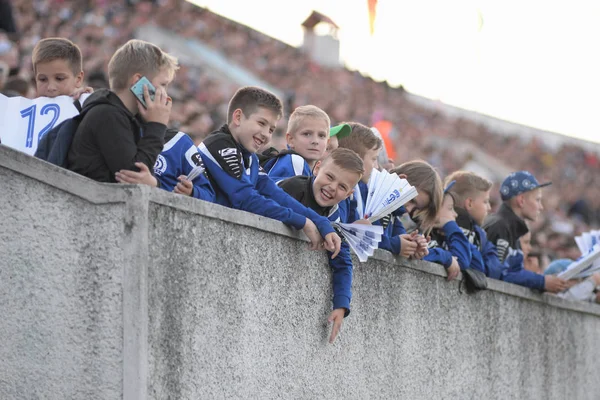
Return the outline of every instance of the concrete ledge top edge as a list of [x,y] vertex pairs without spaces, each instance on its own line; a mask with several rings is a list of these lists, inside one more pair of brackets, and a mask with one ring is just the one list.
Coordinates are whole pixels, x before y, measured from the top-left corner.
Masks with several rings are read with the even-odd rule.
[[[87,201],[93,204],[100,204],[119,203],[126,202],[129,197],[128,191],[121,190],[123,185],[97,182],[69,170],[57,166],[4,145],[0,144],[0,166],[20,174],[39,181],[62,191],[70,193]],[[130,191],[136,185],[127,185]]]
[[[216,204],[178,195],[154,188],[150,194],[150,201],[184,211],[201,215],[210,218],[222,220],[233,223],[300,240],[307,241],[305,235],[290,228],[278,221],[247,212],[233,209]],[[529,300],[548,304],[556,307],[600,316],[600,305],[582,302],[576,302],[563,299],[553,295],[539,293],[524,287],[509,283],[488,278],[488,290],[494,291]],[[419,260],[405,260],[386,251],[377,249],[371,258],[388,263],[442,277],[446,276],[445,270],[441,265]],[[460,274],[457,280],[463,279]]]
[[[156,188],[148,188],[141,185],[127,185],[100,183],[0,144],[0,166],[44,183],[50,186],[79,197],[93,204],[107,204],[134,201],[138,194],[149,193],[150,202],[152,202],[210,218],[221,220],[300,240],[307,241],[306,237],[302,232],[296,231],[277,221],[240,210],[231,209],[220,205],[178,195]],[[566,300],[553,295],[538,293],[529,289],[505,282],[488,279],[488,290],[547,304],[556,307],[600,316],[600,305],[589,303]],[[377,250],[372,258],[384,262],[442,277],[446,276],[443,266],[423,261],[405,260],[382,250]]]

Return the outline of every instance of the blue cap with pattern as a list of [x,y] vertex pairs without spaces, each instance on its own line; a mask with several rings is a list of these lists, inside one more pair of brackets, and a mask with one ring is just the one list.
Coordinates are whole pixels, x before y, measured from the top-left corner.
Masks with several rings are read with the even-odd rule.
[[540,184],[534,176],[529,171],[518,171],[510,174],[503,182],[500,189],[501,198],[504,201],[508,200],[522,193],[530,191],[539,188],[551,185],[551,182]]

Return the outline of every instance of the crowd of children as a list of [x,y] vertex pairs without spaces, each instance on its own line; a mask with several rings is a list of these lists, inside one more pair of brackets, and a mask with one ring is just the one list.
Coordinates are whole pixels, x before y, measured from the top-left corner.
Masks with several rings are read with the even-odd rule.
[[[344,319],[351,311],[352,261],[350,247],[335,231],[332,222],[369,224],[363,212],[372,171],[378,168],[377,157],[383,143],[370,128],[355,122],[344,122],[332,128],[329,116],[317,106],[307,105],[296,108],[290,117],[286,135],[287,149],[280,151],[269,147],[272,135],[283,112],[282,101],[269,91],[256,87],[241,87],[229,101],[226,123],[199,143],[194,143],[186,133],[167,129],[172,102],[167,89],[178,68],[177,60],[153,44],[131,39],[115,52],[108,66],[109,89],[96,90],[80,105],[85,112],[69,144],[66,166],[71,170],[100,182],[140,183],[272,218],[306,233],[312,250],[326,250],[333,273],[333,310],[328,319],[333,324],[330,342],[334,341]],[[447,271],[449,281],[455,279],[460,271],[475,270],[490,278],[506,281],[542,291],[557,293],[567,291],[570,283],[553,275],[544,275],[525,268],[526,257],[519,241],[528,231],[527,221],[536,221],[541,211],[542,188],[550,183],[539,184],[535,177],[524,170],[507,176],[500,189],[504,203],[497,214],[488,216],[491,182],[471,172],[457,171],[442,180],[434,168],[423,160],[404,162],[388,171],[407,181],[418,190],[418,196],[375,224],[383,226],[384,234],[379,247],[405,258],[422,259],[441,264]],[[82,93],[92,91],[83,85],[84,77],[80,49],[67,39],[53,38],[39,41],[34,51],[33,64],[38,97],[72,96],[76,103]],[[149,85],[144,85],[142,100],[129,89],[145,76],[156,91],[151,95]],[[193,169],[200,166],[205,170],[191,181],[186,178]]]

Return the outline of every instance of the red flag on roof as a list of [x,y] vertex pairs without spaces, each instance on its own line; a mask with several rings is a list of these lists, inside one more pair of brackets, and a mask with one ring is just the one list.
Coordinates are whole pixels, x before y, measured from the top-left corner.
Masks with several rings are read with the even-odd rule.
[[376,12],[377,0],[368,0],[369,20],[370,34],[373,35],[374,33],[374,25],[376,16]]

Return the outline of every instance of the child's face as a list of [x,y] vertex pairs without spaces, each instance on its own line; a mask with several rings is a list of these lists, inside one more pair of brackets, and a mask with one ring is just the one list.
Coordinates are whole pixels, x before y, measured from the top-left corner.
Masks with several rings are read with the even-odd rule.
[[76,89],[81,87],[83,79],[83,71],[75,76],[67,60],[57,59],[52,61],[40,63],[36,64],[36,75],[35,73],[36,88],[38,97],[56,97],[62,95],[71,95]]
[[291,149],[297,152],[308,162],[314,162],[323,158],[327,145],[327,141],[329,134],[329,126],[323,119],[306,117],[301,121],[296,132],[292,133],[288,132],[286,138]]
[[441,209],[438,217],[441,219],[446,219],[455,220],[458,215],[457,214],[454,209],[454,200],[452,196],[450,195],[445,195],[443,201]]
[[326,150],[324,155],[323,158],[327,157],[332,151],[336,150],[339,146],[339,142],[337,136],[333,136],[328,139]]
[[234,139],[244,147],[249,152],[255,153],[268,143],[270,142],[272,135],[276,128],[279,117],[276,113],[266,108],[259,107],[256,111],[248,116],[244,115],[241,109],[234,110],[232,121],[233,128],[231,130]]
[[315,178],[313,184],[313,192],[316,202],[323,207],[329,207],[339,203],[349,196],[360,179],[360,175],[356,173],[338,167],[333,161],[329,160],[322,164],[318,164],[314,170]]
[[371,149],[366,152],[364,157],[363,162],[365,173],[362,178],[363,183],[368,183],[371,174],[373,169],[377,167],[377,157],[380,149]]
[[163,68],[160,71],[154,78],[150,80],[152,84],[155,88],[161,87],[165,89],[165,92],[167,92],[168,86],[170,84],[174,77],[173,73],[169,72],[169,70]]
[[485,192],[479,192],[473,197],[468,199],[467,210],[470,215],[475,221],[479,226],[483,225],[484,221],[488,214],[491,210],[490,199],[490,191]]
[[410,217],[413,218],[415,214],[424,209],[429,205],[430,201],[430,196],[425,192],[418,189],[418,195],[407,203],[405,204],[405,208]]
[[540,214],[543,210],[542,199],[542,189],[538,188],[519,195],[523,197],[521,208],[522,213],[524,218],[531,221],[536,221]]

